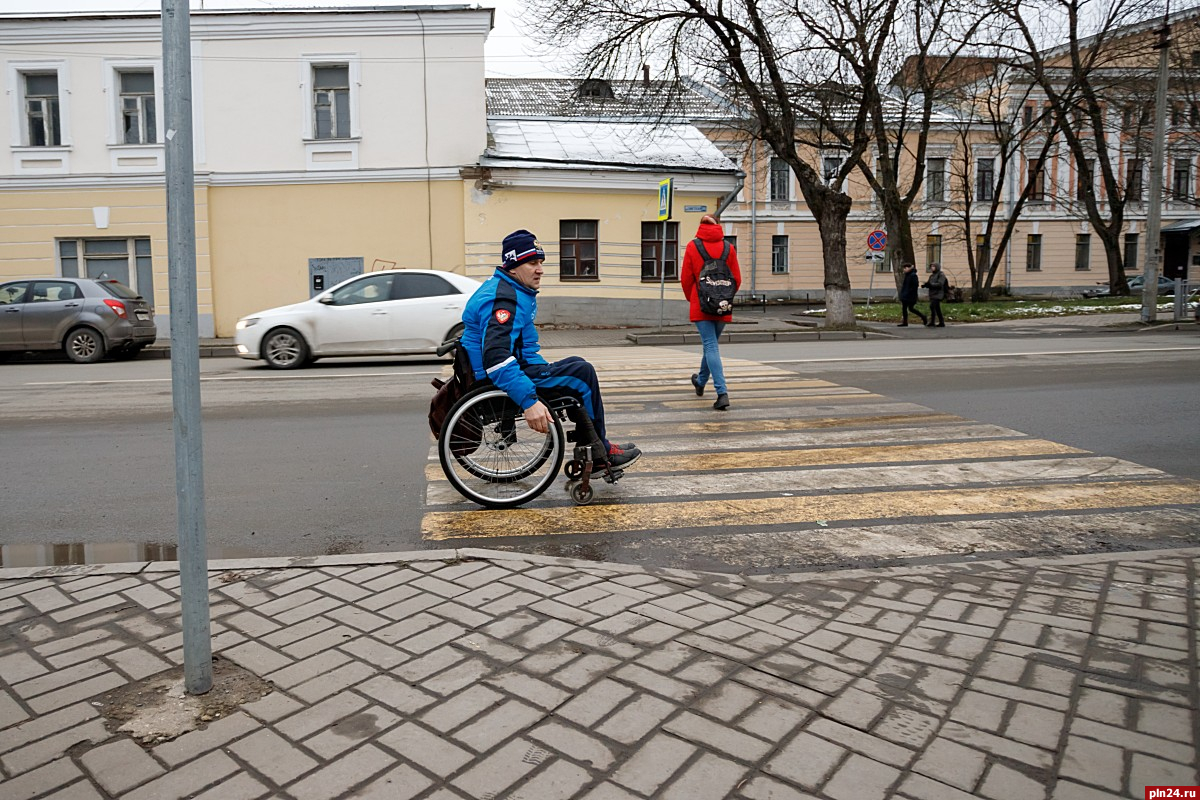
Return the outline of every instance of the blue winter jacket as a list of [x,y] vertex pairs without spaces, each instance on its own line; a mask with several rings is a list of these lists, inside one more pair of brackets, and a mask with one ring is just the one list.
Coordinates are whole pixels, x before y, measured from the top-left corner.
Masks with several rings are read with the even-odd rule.
[[535,385],[523,370],[529,366],[549,363],[539,354],[538,335],[534,324],[536,316],[536,292],[523,286],[502,269],[497,268],[494,274],[474,293],[465,306],[462,317],[465,329],[459,341],[469,355],[476,379],[488,378],[524,410],[533,405],[537,400]]

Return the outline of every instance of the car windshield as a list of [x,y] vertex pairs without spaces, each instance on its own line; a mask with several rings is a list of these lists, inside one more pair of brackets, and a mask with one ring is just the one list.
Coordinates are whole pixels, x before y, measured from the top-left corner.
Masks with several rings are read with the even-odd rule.
[[138,293],[129,287],[115,280],[106,280],[102,281],[97,281],[97,284],[114,297],[122,299],[135,299],[139,297]]

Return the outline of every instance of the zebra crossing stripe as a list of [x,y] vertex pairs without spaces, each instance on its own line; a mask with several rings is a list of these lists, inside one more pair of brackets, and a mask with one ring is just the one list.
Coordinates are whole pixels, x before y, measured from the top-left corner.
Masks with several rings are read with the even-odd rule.
[[[919,486],[960,487],[1004,484],[1127,480],[1165,477],[1162,471],[1109,457],[1042,458],[996,461],[925,463],[916,468],[912,465],[901,465],[782,469],[760,471],[655,474],[642,477],[642,460],[619,484],[620,499],[623,503],[636,498],[712,498],[742,494],[753,496],[809,494],[819,492],[909,489]],[[476,508],[458,493],[434,464],[427,472],[429,479],[425,499],[426,506]],[[566,506],[572,502],[568,496],[551,488],[531,506]]]
[[[511,509],[499,512],[485,510],[426,513],[421,524],[425,539],[440,540],[526,536],[542,536],[739,527],[761,528],[766,526],[838,521],[860,521],[1026,514],[1106,509],[1110,510],[1200,504],[1200,480],[1149,480],[942,489],[927,489],[782,497],[739,498],[674,502]],[[600,484],[598,491],[602,502],[607,491],[618,499],[621,489]]]
[[[786,468],[863,464],[922,463],[1062,455],[1085,455],[1087,451],[1041,439],[1002,440],[885,445],[864,447],[797,448],[748,451],[727,451],[657,456],[647,447],[637,465],[637,476],[649,473],[690,473],[745,470],[766,470]],[[426,477],[434,481],[442,476],[440,464],[434,463],[427,466]]]
[[[803,396],[792,393],[785,393],[781,396],[756,395],[753,399],[754,408],[762,408],[781,406],[800,408],[807,404],[815,404],[827,406],[835,402],[843,406],[852,407],[856,404],[870,401],[877,402],[886,398],[880,395],[864,392],[855,394],[830,394]],[[699,407],[707,411],[714,397],[698,398],[694,397],[687,400],[659,400],[649,403],[625,401],[605,402],[606,409],[626,411],[641,411],[652,405],[657,408],[693,410]],[[738,400],[739,405],[746,402],[747,398],[739,394]]]
[[644,454],[637,464],[637,472],[716,471],[823,466],[830,465],[905,462],[931,462],[1052,455],[1083,454],[1087,451],[1040,439],[1000,441],[889,445],[882,446],[773,450],[750,452],[725,452],[657,457]]
[[[678,421],[673,424],[664,419],[661,424],[669,424],[673,433],[704,434],[743,433],[758,433],[772,431],[792,431],[837,428],[872,427],[891,425],[922,425],[948,422],[961,423],[969,421],[959,416],[934,412],[925,414],[917,413],[866,415],[859,417],[834,416],[793,419],[772,418],[746,419],[732,418],[701,422]],[[661,425],[649,424],[628,424],[610,423],[618,433],[618,438],[656,435],[661,432]]]

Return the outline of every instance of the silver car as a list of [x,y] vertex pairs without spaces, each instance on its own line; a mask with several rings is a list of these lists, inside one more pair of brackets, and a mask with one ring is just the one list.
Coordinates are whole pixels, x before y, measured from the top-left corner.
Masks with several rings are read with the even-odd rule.
[[107,355],[120,359],[134,358],[145,346],[154,343],[157,333],[153,312],[149,303],[129,287],[116,281],[58,277],[17,280],[0,284],[0,351],[62,351],[75,363],[94,363]]

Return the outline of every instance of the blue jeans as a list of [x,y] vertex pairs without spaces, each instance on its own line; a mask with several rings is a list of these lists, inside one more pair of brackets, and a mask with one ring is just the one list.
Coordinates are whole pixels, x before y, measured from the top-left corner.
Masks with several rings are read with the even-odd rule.
[[705,320],[699,320],[694,323],[701,337],[703,348],[703,355],[698,376],[700,386],[705,386],[711,374],[715,390],[719,395],[728,393],[719,350],[718,340],[725,326],[725,322],[717,322]]
[[[605,416],[597,374],[593,365],[579,356],[570,357],[545,365],[533,365],[525,367],[524,372],[534,382],[540,396],[553,397],[569,395],[580,400],[584,411],[592,421],[596,432],[607,450],[610,444],[606,437]],[[568,412],[575,424],[580,423]]]

